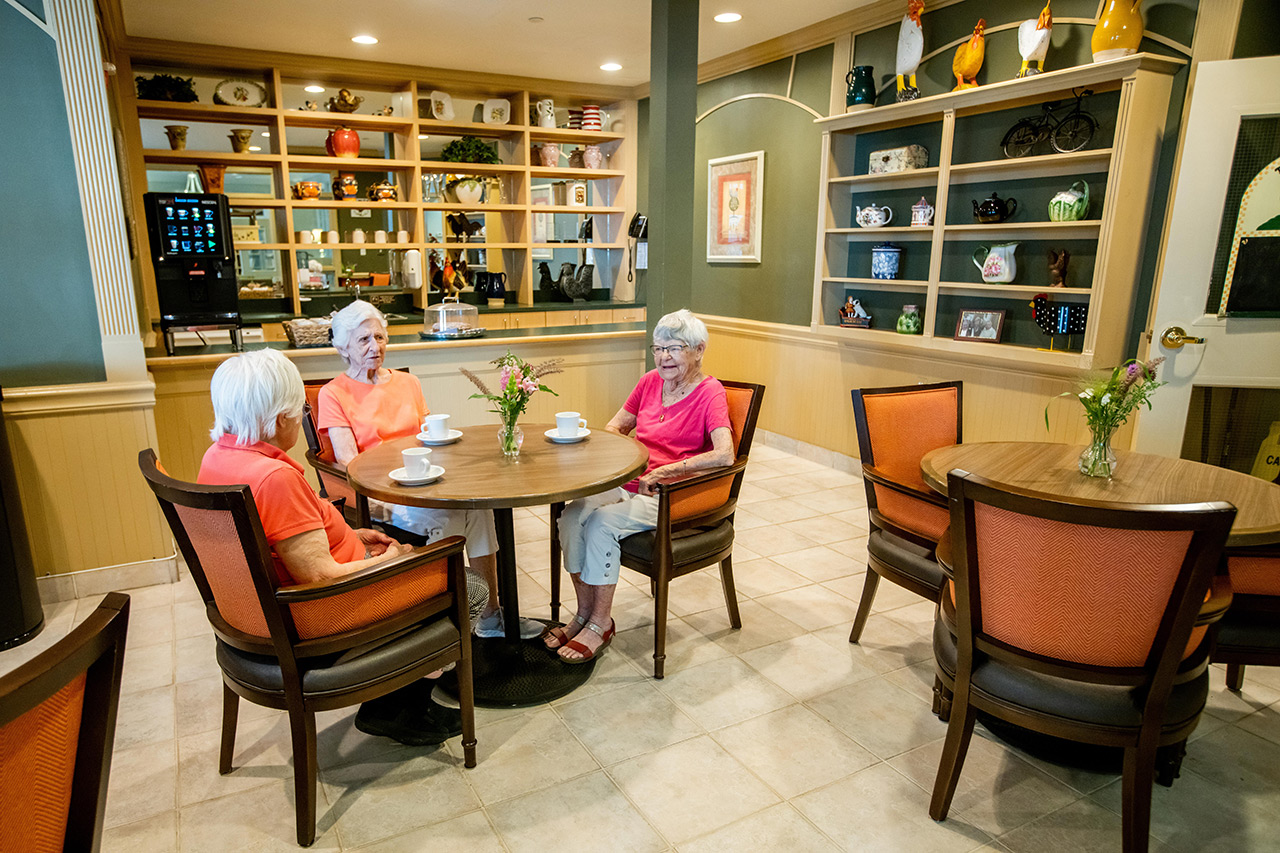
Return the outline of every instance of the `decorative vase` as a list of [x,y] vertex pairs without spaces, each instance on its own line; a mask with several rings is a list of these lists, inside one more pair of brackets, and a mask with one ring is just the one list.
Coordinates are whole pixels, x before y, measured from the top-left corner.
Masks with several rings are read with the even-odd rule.
[[1138,52],[1144,32],[1144,26],[1140,10],[1141,0],[1107,0],[1106,7],[1098,19],[1091,40],[1092,57],[1095,62],[1125,57]]
[[913,335],[922,333],[922,322],[916,305],[904,305],[902,313],[897,321],[896,328],[897,333]]
[[224,193],[224,181],[226,166],[219,164],[199,164],[197,167],[199,172],[202,185],[205,193],[220,194]]
[[1090,443],[1080,455],[1078,465],[1080,472],[1086,476],[1110,479],[1115,471],[1117,458],[1111,447],[1111,441],[1113,429],[1100,426],[1090,426],[1092,438]]
[[325,144],[326,151],[332,156],[344,158],[358,158],[360,151],[360,138],[356,132],[344,126],[329,132]]
[[251,128],[233,128],[228,135],[234,153],[245,153],[248,151],[254,130]]
[[185,150],[189,126],[174,125],[164,127],[166,135],[168,139],[169,145],[172,150]]
[[539,154],[541,165],[545,167],[555,167],[559,164],[560,151],[558,143],[542,143],[539,150]]
[[354,199],[358,197],[359,193],[359,188],[356,176],[352,173],[340,173],[338,178],[333,181],[332,186],[334,200]]
[[575,148],[568,154],[568,166],[572,169],[585,169],[582,148]]
[[510,416],[509,421],[504,414],[504,421],[498,433],[498,438],[503,455],[510,460],[518,458],[524,438],[522,430],[517,424],[515,415]]
[[898,279],[902,247],[891,243],[876,244],[872,249],[872,278],[889,280]]
[[604,162],[604,156],[598,145],[587,145],[583,150],[583,159],[585,168],[590,169],[599,169]]
[[475,205],[479,204],[484,191],[484,185],[481,181],[474,179],[458,181],[452,188],[459,204],[470,205]]
[[873,67],[868,65],[855,66],[846,76],[847,91],[846,96],[846,113],[852,113],[871,108],[875,105],[876,92],[873,77]]

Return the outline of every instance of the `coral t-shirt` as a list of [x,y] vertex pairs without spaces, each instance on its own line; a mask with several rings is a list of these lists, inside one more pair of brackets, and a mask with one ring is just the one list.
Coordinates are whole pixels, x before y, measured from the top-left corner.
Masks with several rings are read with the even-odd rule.
[[319,391],[318,399],[317,430],[327,430],[333,427],[346,427],[352,430],[359,451],[366,451],[388,440],[418,434],[423,419],[429,412],[419,380],[411,374],[401,371],[390,371],[390,378],[375,385],[359,382],[344,373],[334,378]]
[[[725,389],[716,378],[708,376],[686,397],[669,406],[662,405],[662,379],[656,369],[645,374],[634,388],[624,405],[625,410],[636,416],[637,422],[633,435],[649,450],[649,461],[645,472],[714,449],[710,433],[719,427],[731,428]],[[638,491],[637,480],[623,486],[629,491]]]
[[306,482],[303,468],[280,449],[263,442],[237,446],[237,436],[225,434],[204,453],[198,477],[198,483],[210,485],[249,485],[281,583],[289,585],[297,584],[275,552],[275,544],[309,530],[324,530],[330,553],[336,562],[343,563],[364,559],[365,546],[332,504],[318,496]]

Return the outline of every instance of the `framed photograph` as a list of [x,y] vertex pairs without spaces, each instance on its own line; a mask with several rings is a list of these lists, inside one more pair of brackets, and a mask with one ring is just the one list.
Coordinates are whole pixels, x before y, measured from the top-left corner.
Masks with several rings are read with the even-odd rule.
[[[533,213],[532,218],[532,229],[531,240],[534,244],[547,243],[554,235],[554,215],[549,213]],[[553,204],[553,190],[551,185],[543,185],[530,187],[530,196],[531,204],[535,206],[549,206]],[[552,248],[535,246],[531,252],[532,259],[550,259],[554,257]]]
[[707,261],[715,263],[759,263],[762,240],[761,220],[762,208],[764,151],[757,151],[744,154],[708,160],[708,240]]
[[977,341],[999,343],[1005,316],[1005,310],[967,310],[961,310],[954,337],[955,340]]

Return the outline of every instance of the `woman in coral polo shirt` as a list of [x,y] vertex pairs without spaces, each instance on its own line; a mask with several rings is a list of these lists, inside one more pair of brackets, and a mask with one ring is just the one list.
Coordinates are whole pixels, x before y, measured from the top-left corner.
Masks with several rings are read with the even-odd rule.
[[567,663],[583,663],[596,657],[611,641],[616,630],[610,612],[620,572],[620,540],[635,533],[655,529],[659,503],[653,489],[659,480],[732,464],[734,456],[726,393],[718,379],[702,374],[701,365],[708,338],[706,326],[685,308],[661,318],[655,326],[652,347],[656,368],[645,374],[605,429],[625,435],[631,433],[649,450],[649,464],[643,475],[625,486],[570,503],[560,516],[559,531],[564,563],[572,577],[577,599],[577,614],[566,626],[550,630],[543,641]]

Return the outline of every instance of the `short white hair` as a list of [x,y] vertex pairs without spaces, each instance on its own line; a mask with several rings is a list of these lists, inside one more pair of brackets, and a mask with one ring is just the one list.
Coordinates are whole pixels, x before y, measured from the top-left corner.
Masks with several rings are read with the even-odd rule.
[[236,436],[239,446],[275,438],[277,416],[302,417],[305,403],[304,385],[297,367],[280,352],[272,349],[261,349],[235,356],[222,363],[213,374],[210,389],[215,418],[211,436],[214,441],[227,434]]
[[709,335],[705,324],[687,309],[681,309],[661,317],[656,323],[652,338],[656,342],[659,338],[681,342],[691,348],[696,348],[707,343]]
[[381,311],[371,304],[357,299],[333,315],[331,327],[332,344],[338,350],[344,361],[348,361],[346,351],[354,334],[360,325],[368,320],[377,320],[383,331],[387,331],[388,326],[386,318]]

